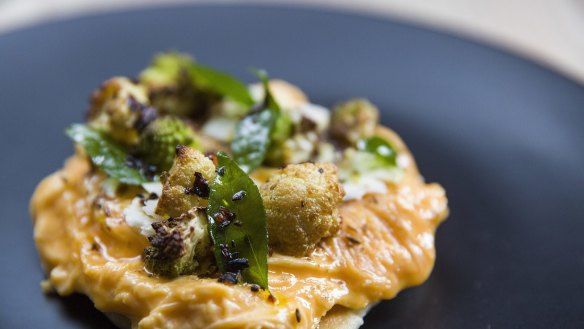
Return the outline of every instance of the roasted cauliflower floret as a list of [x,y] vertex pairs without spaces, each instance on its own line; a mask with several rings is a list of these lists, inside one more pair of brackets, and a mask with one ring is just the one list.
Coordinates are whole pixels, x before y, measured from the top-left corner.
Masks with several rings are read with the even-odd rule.
[[181,145],[176,147],[176,156],[173,164],[169,172],[162,177],[163,183],[163,190],[155,212],[161,216],[178,217],[194,207],[204,207],[208,206],[209,184],[215,178],[215,167],[214,163],[200,152],[194,149]]
[[179,118],[171,116],[165,116],[157,119],[148,125],[142,133],[140,137],[140,141],[138,145],[138,154],[149,164],[155,165],[159,172],[166,171],[170,169],[173,163],[175,156],[175,152],[177,145],[182,145],[196,148],[199,146],[197,142],[195,133],[192,128]]
[[353,99],[338,105],[333,109],[331,132],[333,136],[354,146],[359,140],[373,136],[379,120],[379,111],[377,107],[364,99]]
[[90,108],[88,114],[88,123],[93,127],[106,132],[111,135],[114,139],[127,145],[135,145],[138,141],[140,130],[144,128],[148,123],[156,118],[157,112],[154,108],[150,107],[148,98],[144,88],[123,77],[116,77],[107,81],[97,90],[92,94],[90,102]]
[[211,254],[211,246],[209,234],[207,228],[207,222],[206,213],[203,208],[193,208],[179,217],[151,224],[155,233],[147,238],[151,245],[144,250],[143,257],[145,267],[148,271],[161,276],[172,278],[178,276],[204,272],[208,269],[209,257]]
[[338,180],[336,166],[329,163],[314,164],[310,163],[289,165],[271,177],[261,188],[261,193],[266,211],[270,245],[279,252],[290,255],[301,256],[310,254],[321,239],[332,236],[339,230],[341,222],[338,208],[342,201],[344,194],[342,187]]
[[141,72],[139,79],[142,84],[146,86],[152,103],[162,113],[187,116],[202,112],[219,98],[212,93],[199,90],[195,84],[192,76],[190,72],[195,60],[191,56],[177,52],[168,52],[157,55],[153,60],[150,66]]

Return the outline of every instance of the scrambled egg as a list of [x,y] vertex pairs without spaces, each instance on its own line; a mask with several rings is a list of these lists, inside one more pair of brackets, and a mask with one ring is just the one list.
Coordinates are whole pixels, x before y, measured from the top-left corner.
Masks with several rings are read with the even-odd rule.
[[[125,219],[124,210],[132,206],[135,211],[152,211],[153,205],[145,205],[146,209],[136,209],[135,190],[113,197],[100,193],[105,176],[93,171],[86,157],[75,155],[67,161],[64,168],[43,180],[37,188],[31,202],[31,211],[34,222],[34,237],[50,284],[61,296],[77,292],[89,295],[98,310],[122,315],[130,319],[133,328],[315,328],[326,314],[335,320],[338,306],[350,309],[363,309],[380,300],[394,297],[401,289],[422,283],[430,273],[435,259],[434,234],[438,225],[448,214],[445,191],[439,185],[424,183],[406,147],[392,131],[378,127],[376,133],[392,142],[399,152],[412,161],[403,161],[403,177],[399,182],[383,183],[385,189],[362,193],[358,199],[344,201],[338,208],[341,220],[338,234],[320,241],[315,251],[307,257],[293,257],[275,253],[269,257],[269,284],[273,297],[265,292],[256,292],[248,285],[227,285],[210,278],[183,276],[172,280],[156,277],[145,271],[141,255],[149,241]],[[258,182],[266,181],[265,171],[257,170],[254,179]]]

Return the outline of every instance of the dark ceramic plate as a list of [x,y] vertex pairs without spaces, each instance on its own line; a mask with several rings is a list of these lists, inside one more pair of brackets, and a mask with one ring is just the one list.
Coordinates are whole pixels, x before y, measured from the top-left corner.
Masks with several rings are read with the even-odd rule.
[[44,297],[38,284],[43,277],[32,239],[32,230],[27,208],[33,188],[44,176],[59,168],[73,148],[62,132],[65,125],[82,120],[89,92],[109,76],[137,74],[155,52],[174,48],[195,54],[199,60],[245,77],[250,66],[267,68],[272,76],[285,78],[305,89],[315,102],[327,105],[354,96],[365,96],[383,108],[383,122],[401,134],[412,150],[427,181],[438,181],[447,189],[452,215],[437,232],[437,264],[428,282],[376,307],[366,318],[366,328],[584,328],[584,87],[527,60],[474,42],[395,21],[347,14],[298,9],[220,6],[137,11],[88,17],[48,24],[0,36],[0,176],[1,180],[0,275],[0,328],[107,328],[112,327],[86,297]]

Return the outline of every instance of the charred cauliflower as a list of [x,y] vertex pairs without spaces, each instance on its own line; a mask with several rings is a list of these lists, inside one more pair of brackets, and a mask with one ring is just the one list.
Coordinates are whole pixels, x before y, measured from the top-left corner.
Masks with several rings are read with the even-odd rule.
[[88,114],[88,121],[91,126],[97,129],[104,131],[109,134],[118,141],[128,145],[135,145],[138,141],[140,130],[146,126],[149,122],[155,119],[157,115],[157,111],[153,108],[149,106],[149,101],[144,88],[123,77],[116,77],[107,81],[97,90],[91,95],[90,108]]
[[333,136],[351,145],[355,145],[359,140],[373,136],[379,120],[379,111],[377,107],[364,99],[353,99],[338,105],[334,108],[331,123],[331,132]]
[[148,125],[142,133],[140,139],[138,146],[138,154],[149,164],[155,165],[159,172],[169,170],[173,163],[175,156],[175,152],[177,145],[182,145],[196,148],[198,145],[194,131],[182,120],[176,117],[166,116],[157,119]]
[[209,233],[208,235],[206,213],[203,208],[193,208],[179,217],[151,224],[155,233],[147,238],[151,245],[144,250],[143,256],[145,268],[152,273],[162,276],[172,278],[181,275],[185,275],[204,272],[207,268],[207,264],[211,254]]
[[328,163],[314,164],[308,163],[293,165],[289,165],[269,179],[261,188],[261,193],[266,211],[270,245],[278,251],[288,255],[301,256],[310,254],[314,249],[317,242],[324,238],[332,236],[339,230],[341,222],[338,207],[341,203],[344,195],[342,187],[338,180],[336,166]]
[[161,216],[178,217],[194,207],[204,207],[208,206],[209,184],[215,178],[215,166],[212,161],[197,150],[181,145],[176,148],[176,156],[173,164],[169,172],[163,176],[163,190],[155,212]]

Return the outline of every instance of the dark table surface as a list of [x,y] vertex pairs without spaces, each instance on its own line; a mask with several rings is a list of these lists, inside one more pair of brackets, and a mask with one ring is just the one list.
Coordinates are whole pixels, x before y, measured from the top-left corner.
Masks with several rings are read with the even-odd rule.
[[326,11],[263,7],[205,6],[136,11],[87,17],[47,24],[0,36],[0,191],[1,213],[0,328],[105,328],[111,326],[86,297],[77,296],[65,298],[43,296],[39,284],[43,276],[32,239],[32,227],[27,208],[34,186],[46,175],[59,168],[73,148],[62,132],[65,125],[82,120],[89,92],[112,75],[135,75],[158,50],[177,49],[195,54],[199,60],[250,79],[246,67],[266,67],[273,77],[284,78],[302,87],[315,102],[327,105],[355,96],[367,97],[382,109],[382,121],[402,135],[414,153],[426,180],[441,182],[449,195],[451,216],[437,232],[437,265],[427,283],[399,294],[396,299],[379,304],[366,318],[366,328],[584,328],[584,87],[531,62],[478,43],[396,21]]

